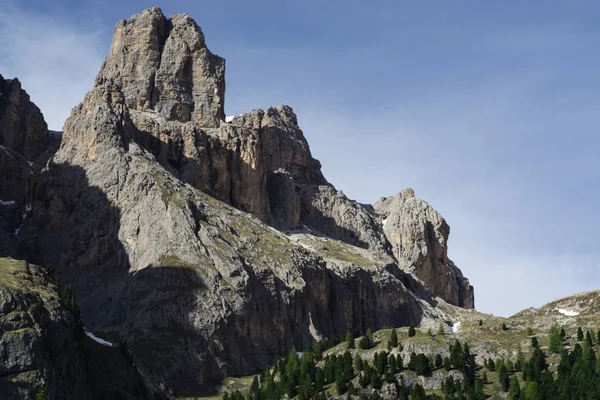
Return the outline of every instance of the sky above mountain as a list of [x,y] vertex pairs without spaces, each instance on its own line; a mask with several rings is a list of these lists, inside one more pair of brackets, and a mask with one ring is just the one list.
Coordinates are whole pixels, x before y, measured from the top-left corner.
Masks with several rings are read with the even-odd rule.
[[579,291],[600,288],[600,248],[595,226],[599,226],[600,134],[600,31],[598,2],[509,1],[505,2],[305,1],[299,2],[249,1],[81,1],[3,0],[0,6],[0,74],[7,78],[18,76],[34,102],[41,108],[51,129],[59,129],[90,87],[109,49],[115,22],[158,4],[166,15],[186,12],[203,28],[210,50],[227,59],[227,115],[280,104],[292,105],[316,158],[320,159],[327,179],[352,198],[368,204],[410,186],[444,216],[451,226],[449,254],[475,287],[476,308],[502,316]]

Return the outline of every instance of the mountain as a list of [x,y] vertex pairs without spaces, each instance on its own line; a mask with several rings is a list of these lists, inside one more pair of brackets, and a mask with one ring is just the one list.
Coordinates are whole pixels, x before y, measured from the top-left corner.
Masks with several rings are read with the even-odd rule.
[[[408,189],[367,206],[349,199],[324,178],[319,160],[314,159],[293,109],[284,105],[225,117],[225,60],[210,52],[200,27],[187,15],[165,16],[156,6],[117,24],[110,52],[90,90],[65,123],[64,132],[49,132],[42,115],[17,80],[0,78],[0,255],[10,265],[31,265],[43,278],[38,285],[52,291],[55,302],[40,300],[60,318],[56,330],[75,345],[63,352],[73,361],[63,368],[70,377],[67,385],[51,374],[56,361],[38,348],[21,347],[23,354],[48,360],[43,364],[22,363],[18,370],[0,361],[5,371],[39,370],[21,394],[30,395],[45,386],[53,398],[171,398],[210,391],[225,377],[254,374],[294,348],[302,349],[349,332],[360,336],[371,330],[410,326],[448,330],[458,319],[475,317],[473,288],[448,256],[449,225],[439,213]],[[1,294],[16,297],[17,287],[6,285]],[[5,343],[12,328],[1,331],[0,343]],[[0,315],[8,319],[14,306],[9,304]],[[37,333],[46,322],[33,320]],[[75,296],[57,296],[65,290]],[[56,271],[56,282],[47,271]]]

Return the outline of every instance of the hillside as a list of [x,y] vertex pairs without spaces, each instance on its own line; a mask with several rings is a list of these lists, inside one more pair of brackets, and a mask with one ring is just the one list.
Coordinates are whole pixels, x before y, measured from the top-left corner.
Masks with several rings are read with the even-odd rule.
[[[586,351],[586,336],[578,337],[578,330],[591,333],[590,348],[597,358],[600,353],[600,322],[597,308],[600,290],[572,295],[549,303],[538,309],[527,309],[509,318],[495,317],[474,311],[464,311],[454,308],[456,320],[451,327],[441,323],[437,329],[416,328],[413,336],[409,333],[411,329],[406,327],[376,331],[372,335],[373,346],[365,349],[359,347],[364,337],[354,338],[354,345],[350,346],[346,338],[330,349],[323,352],[322,360],[335,356],[341,358],[351,354],[354,371],[351,381],[355,397],[393,399],[412,393],[412,399],[420,398],[414,389],[419,384],[431,398],[448,398],[447,381],[450,376],[456,382],[462,382],[466,374],[454,365],[446,366],[446,359],[452,359],[452,349],[458,340],[463,345],[467,344],[476,366],[474,370],[475,376],[480,382],[485,398],[512,398],[508,391],[503,390],[498,366],[506,365],[505,373],[509,380],[513,375],[523,391],[527,385],[523,365],[533,358],[537,347],[545,354],[548,372],[558,381],[559,365],[563,365],[560,352],[550,346],[549,333],[553,326],[566,331],[560,345],[568,352]],[[394,362],[393,377],[381,375],[382,380],[376,387],[361,382],[364,372],[357,372],[356,360],[359,356],[363,362],[376,366],[379,355],[385,352],[387,358],[394,355],[403,361]],[[228,397],[238,391],[246,394],[252,391],[253,376],[239,378],[224,379],[220,387],[222,393],[205,399]],[[417,373],[409,364],[413,354],[424,354],[430,361],[431,371],[424,374]],[[324,394],[329,398],[340,397],[336,382],[324,385]],[[590,383],[595,386],[593,393],[600,393],[600,367]],[[578,394],[562,394],[556,398],[577,398]],[[314,366],[326,369],[326,361],[316,361]],[[488,366],[489,360],[494,360],[494,370]],[[460,389],[466,398],[468,389]],[[384,372],[389,375],[389,361]],[[391,346],[392,340],[396,340],[397,346]],[[312,393],[317,399],[321,396],[317,393]],[[597,369],[595,361],[591,370]],[[302,384],[296,389],[302,392]],[[394,330],[397,339],[392,339]],[[441,363],[436,364],[439,355]],[[289,357],[283,365],[288,365]],[[264,373],[260,380],[264,381]],[[537,346],[532,345],[537,340]],[[543,396],[539,399],[550,398]]]

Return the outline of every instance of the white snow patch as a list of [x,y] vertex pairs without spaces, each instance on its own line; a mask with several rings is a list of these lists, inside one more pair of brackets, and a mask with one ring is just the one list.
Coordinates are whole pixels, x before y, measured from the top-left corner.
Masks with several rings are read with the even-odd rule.
[[27,161],[27,164],[31,167],[35,166],[33,165],[35,164],[31,161]]
[[237,116],[241,116],[244,114],[236,114],[238,115],[226,116],[225,118],[225,122],[232,122],[235,117]]
[[309,232],[314,232],[312,230],[305,225],[302,226]]
[[456,333],[458,332],[460,325],[460,321],[456,321],[458,322],[455,322],[451,328],[450,327],[451,332]]
[[382,220],[382,227],[384,227],[384,229],[387,222],[387,218],[386,218]]
[[98,343],[103,345],[112,347],[114,345],[113,344],[96,336],[91,332],[84,328],[84,331],[86,335],[87,336]]
[[20,231],[21,228],[19,227],[20,228],[16,228],[15,231],[15,235],[18,235]]
[[571,310],[558,308],[557,311],[562,314],[568,316],[576,316],[580,314],[581,313]]
[[17,203],[14,201],[4,201],[0,200],[0,205],[7,206],[15,205]]

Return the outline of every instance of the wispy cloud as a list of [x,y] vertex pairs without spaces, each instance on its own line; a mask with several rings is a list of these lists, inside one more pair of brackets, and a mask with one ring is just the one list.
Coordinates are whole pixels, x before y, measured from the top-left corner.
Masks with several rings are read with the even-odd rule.
[[26,11],[9,2],[0,4],[0,13],[2,20],[0,27],[0,73],[6,78],[18,77],[35,104],[41,109],[50,128],[60,130],[73,107],[83,100],[84,95],[92,86],[95,77],[107,52],[106,41],[99,32],[86,27],[74,24],[72,20],[49,17],[30,10]]

